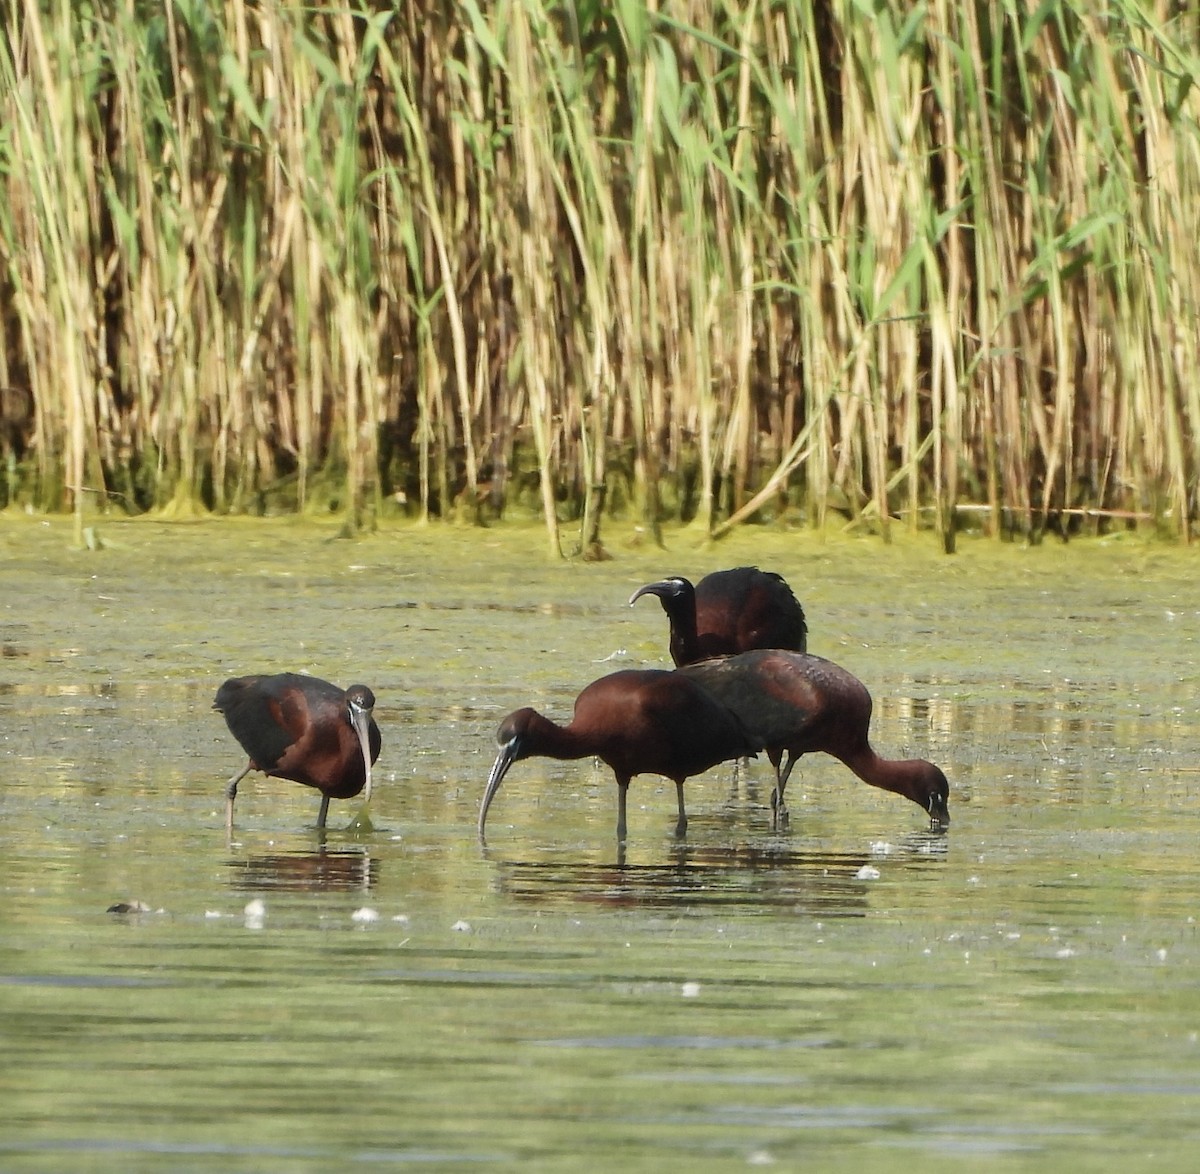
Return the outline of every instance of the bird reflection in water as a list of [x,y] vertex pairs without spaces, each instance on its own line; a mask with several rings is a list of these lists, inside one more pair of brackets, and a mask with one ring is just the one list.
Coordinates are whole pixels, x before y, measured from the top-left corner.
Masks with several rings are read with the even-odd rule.
[[368,851],[347,849],[329,850],[323,847],[317,851],[259,855],[229,861],[231,887],[252,891],[288,891],[369,892],[378,881],[379,861],[373,860]]
[[590,904],[620,908],[721,908],[783,912],[816,917],[863,917],[868,913],[871,880],[863,872],[869,865],[908,872],[934,866],[945,851],[945,837],[923,831],[881,854],[798,851],[785,846],[740,844],[695,846],[679,842],[670,848],[668,858],[658,864],[627,864],[622,851],[615,862],[567,860],[495,860],[497,890],[511,897],[546,904]]

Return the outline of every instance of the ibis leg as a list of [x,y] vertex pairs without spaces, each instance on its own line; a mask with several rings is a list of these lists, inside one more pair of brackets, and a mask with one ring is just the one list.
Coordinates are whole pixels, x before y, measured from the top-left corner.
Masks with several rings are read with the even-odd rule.
[[687,826],[687,819],[684,801],[683,782],[676,782],[678,815],[675,835],[679,838],[685,837]]
[[246,768],[230,779],[226,787],[226,824],[227,832],[232,832],[234,803],[240,781],[254,768],[252,760]]
[[785,830],[789,824],[789,817],[784,799],[785,789],[792,770],[799,757],[790,751],[786,751],[786,761],[776,765],[777,785],[772,794],[773,824],[777,830]]

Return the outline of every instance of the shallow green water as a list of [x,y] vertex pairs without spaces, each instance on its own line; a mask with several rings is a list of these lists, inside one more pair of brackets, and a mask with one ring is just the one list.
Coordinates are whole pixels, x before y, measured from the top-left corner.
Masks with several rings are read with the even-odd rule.
[[[101,524],[105,550],[72,551],[66,523],[0,518],[0,1010],[5,1052],[0,1169],[330,1170],[354,1163],[555,1169],[804,1168],[839,1169],[1193,1169],[1200,1132],[1200,915],[1197,556],[1128,539],[1030,550],[969,543],[951,560],[921,548],[754,532],[709,551],[676,534],[668,553],[618,541],[606,565],[546,564],[540,531],[394,530],[349,543],[299,523]],[[791,832],[769,831],[765,762],[688,783],[689,838],[675,843],[673,785],[644,777],[631,787],[629,850],[617,857],[612,776],[592,763],[520,762],[493,804],[486,851],[473,828],[500,716],[526,702],[564,720],[580,687],[614,667],[664,662],[666,621],[653,601],[624,602],[642,581],[750,561],[782,571],[806,604],[814,650],[850,667],[873,689],[879,749],[934,758],[951,778],[951,829],[933,836],[916,806],[865,787],[832,760],[808,760],[790,785]],[[324,844],[315,833],[316,793],[252,775],[239,793],[235,841],[225,841],[222,786],[241,758],[210,700],[225,675],[288,668],[374,687],[384,739],[370,833],[344,831],[359,803],[334,803]],[[108,906],[137,900],[150,911],[113,915]]]

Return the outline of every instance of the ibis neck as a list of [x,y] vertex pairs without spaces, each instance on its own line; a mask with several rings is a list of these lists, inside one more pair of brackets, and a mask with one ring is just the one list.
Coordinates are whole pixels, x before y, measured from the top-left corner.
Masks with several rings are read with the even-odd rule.
[[669,650],[676,667],[685,665],[696,659],[697,631],[694,600],[680,600],[672,600],[672,604],[667,610],[670,626]]
[[523,756],[541,756],[564,760],[575,760],[599,753],[595,740],[569,727],[563,727],[538,713],[524,736],[525,748]]
[[870,746],[866,745],[857,751],[838,756],[860,779],[871,785],[905,797],[924,807],[926,802],[926,777],[930,765],[923,760],[889,760],[878,755]]

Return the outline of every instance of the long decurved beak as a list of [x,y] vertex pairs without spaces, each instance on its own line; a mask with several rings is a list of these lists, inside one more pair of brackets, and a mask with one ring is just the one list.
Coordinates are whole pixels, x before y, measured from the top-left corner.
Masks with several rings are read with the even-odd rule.
[[482,802],[478,822],[478,836],[482,841],[485,837],[485,823],[489,807],[505,775],[513,762],[517,760],[519,748],[519,739],[515,737],[502,744],[490,772]]
[[930,797],[928,808],[931,824],[931,830],[940,830],[948,827],[950,823],[950,818],[947,801],[940,796],[936,795]]
[[351,703],[349,707],[349,715],[352,726],[359,739],[365,770],[364,800],[365,804],[370,802],[372,790],[372,768],[369,733],[371,711]]
[[672,591],[672,584],[666,581],[659,581],[642,586],[632,594],[628,602],[630,607],[643,595],[652,594],[664,601]]

